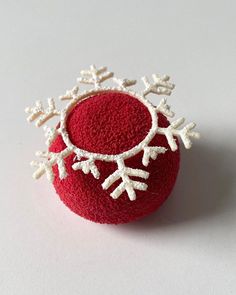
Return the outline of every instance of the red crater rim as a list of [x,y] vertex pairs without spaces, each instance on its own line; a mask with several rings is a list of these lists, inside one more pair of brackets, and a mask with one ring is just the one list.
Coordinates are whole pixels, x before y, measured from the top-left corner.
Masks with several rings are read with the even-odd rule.
[[147,135],[151,127],[151,116],[146,106],[141,103],[138,99],[128,94],[117,92],[105,92],[94,95],[79,103],[74,107],[68,116],[66,124],[68,133],[71,141],[77,147],[91,152],[105,154],[118,154],[126,151],[132,148],[141,142]]

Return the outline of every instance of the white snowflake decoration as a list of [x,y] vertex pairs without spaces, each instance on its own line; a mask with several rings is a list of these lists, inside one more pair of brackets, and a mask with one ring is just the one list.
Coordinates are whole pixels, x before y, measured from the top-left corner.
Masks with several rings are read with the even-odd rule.
[[[165,147],[149,145],[156,134],[163,134],[167,140],[171,150],[175,151],[178,147],[176,143],[175,136],[180,137],[184,144],[185,148],[189,149],[192,145],[191,138],[199,138],[199,133],[193,131],[195,124],[190,123],[180,129],[178,129],[184,122],[185,118],[180,118],[174,121],[166,128],[158,126],[158,113],[161,113],[167,117],[173,117],[174,115],[167,103],[166,97],[162,99],[156,108],[147,98],[148,94],[153,93],[159,95],[170,95],[175,85],[169,82],[170,77],[165,75],[161,76],[154,74],[152,76],[154,82],[150,82],[146,76],[142,78],[145,88],[141,94],[134,92],[127,88],[136,84],[136,80],[121,79],[114,77],[112,72],[108,72],[106,67],[96,68],[93,64],[89,70],[81,71],[81,76],[77,79],[79,83],[91,84],[94,88],[79,93],[79,89],[78,85],[69,90],[63,95],[58,98],[61,100],[70,100],[65,108],[59,111],[55,106],[55,102],[53,98],[48,98],[48,107],[45,109],[40,101],[37,101],[34,107],[25,110],[29,115],[27,119],[30,122],[35,121],[35,125],[39,127],[54,116],[60,116],[60,128],[44,127],[47,145],[49,146],[58,135],[61,135],[66,147],[63,151],[57,153],[51,152],[36,152],[36,156],[42,159],[41,161],[34,161],[30,164],[37,168],[33,175],[35,179],[40,178],[45,173],[50,182],[54,180],[54,174],[52,168],[57,163],[60,179],[67,177],[67,172],[65,166],[64,159],[71,154],[76,154],[76,162],[71,166],[75,170],[81,170],[86,174],[91,173],[96,179],[100,179],[100,172],[96,165],[96,161],[117,162],[117,170],[104,180],[102,184],[103,189],[107,190],[116,180],[121,179],[121,183],[117,187],[111,194],[112,199],[116,199],[126,191],[131,202],[136,199],[136,190],[146,191],[147,185],[144,181],[149,177],[149,173],[145,170],[129,168],[125,164],[125,160],[134,156],[143,150],[142,164],[147,167],[151,159],[155,160],[159,154],[165,153],[167,149]],[[81,101],[86,99],[95,94],[104,92],[120,92],[131,95],[145,105],[149,112],[152,120],[152,125],[146,137],[138,144],[129,150],[119,154],[112,155],[89,152],[73,145],[69,137],[66,127],[67,116],[75,105]],[[116,83],[116,87],[106,87],[101,84],[108,79],[112,79]],[[132,180],[132,176],[141,178],[144,182]],[[81,160],[82,158],[87,160]]]

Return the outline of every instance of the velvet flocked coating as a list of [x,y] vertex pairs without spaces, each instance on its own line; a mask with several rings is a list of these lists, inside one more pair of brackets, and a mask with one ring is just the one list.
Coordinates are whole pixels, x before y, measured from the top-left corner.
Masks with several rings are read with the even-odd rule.
[[[179,150],[172,152],[169,147],[165,136],[161,135],[156,135],[148,146],[162,146],[169,149],[165,154],[159,154],[156,160],[151,159],[147,168],[142,165],[142,152],[131,158],[125,160],[126,167],[137,168],[147,171],[151,174],[147,180],[133,177],[133,179],[145,182],[148,186],[147,191],[136,191],[136,201],[130,201],[125,191],[116,201],[109,194],[119,185],[120,180],[116,181],[108,190],[103,190],[101,185],[106,178],[115,171],[117,167],[116,163],[96,161],[96,165],[100,172],[100,179],[95,179],[92,174],[85,174],[80,170],[75,171],[71,168],[76,158],[74,154],[68,156],[65,160],[68,175],[65,179],[60,180],[56,165],[53,169],[55,175],[54,184],[56,191],[65,205],[78,215],[95,222],[117,224],[130,222],[138,219],[156,210],[167,198],[172,190],[175,183],[179,168],[180,155]],[[98,94],[83,101],[78,104],[72,109],[67,119],[67,130],[72,143],[78,147],[93,152],[107,154],[117,154],[129,150],[145,138],[151,126],[151,117],[146,107],[135,98],[127,94],[110,92]],[[65,145],[61,137],[59,135],[54,141],[50,147],[50,151],[54,152],[58,152],[64,149]],[[161,128],[170,125],[165,117],[159,113],[158,116],[158,124]]]

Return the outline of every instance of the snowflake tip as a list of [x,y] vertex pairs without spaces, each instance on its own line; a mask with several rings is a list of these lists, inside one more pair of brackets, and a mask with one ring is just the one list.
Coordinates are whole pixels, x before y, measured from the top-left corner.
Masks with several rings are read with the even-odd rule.
[[190,133],[192,137],[196,139],[200,139],[201,136],[199,132],[192,132]]
[[24,111],[26,112],[24,113],[29,113],[30,111],[30,107],[26,107]]
[[38,163],[37,162],[33,160],[33,161],[30,162],[30,166],[32,167],[36,167]]

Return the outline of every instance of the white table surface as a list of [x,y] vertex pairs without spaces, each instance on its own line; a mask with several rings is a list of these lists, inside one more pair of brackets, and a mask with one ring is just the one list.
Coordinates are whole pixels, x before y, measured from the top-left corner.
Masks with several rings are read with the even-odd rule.
[[[7,295],[63,295],[112,294],[211,295],[223,295],[236,294],[236,130],[236,32],[235,1],[188,1],[57,1],[52,0],[30,1],[0,1],[0,34],[1,38],[0,55],[1,106],[0,113],[0,144],[1,158],[0,181],[0,295]],[[198,128],[202,136],[190,152],[182,149],[181,169],[174,192],[158,212],[136,223],[121,226],[101,225],[89,222],[70,212],[59,200],[52,187],[44,177],[36,183],[31,177],[32,170],[28,164],[34,157],[34,151],[44,148],[43,132],[26,123],[24,111],[25,106],[33,104],[36,99],[45,99],[50,96],[58,96],[73,85],[80,70],[85,68],[92,63],[107,66],[121,76],[136,78],[156,72],[170,74],[177,86],[169,101],[179,117],[183,116],[198,123]]]

